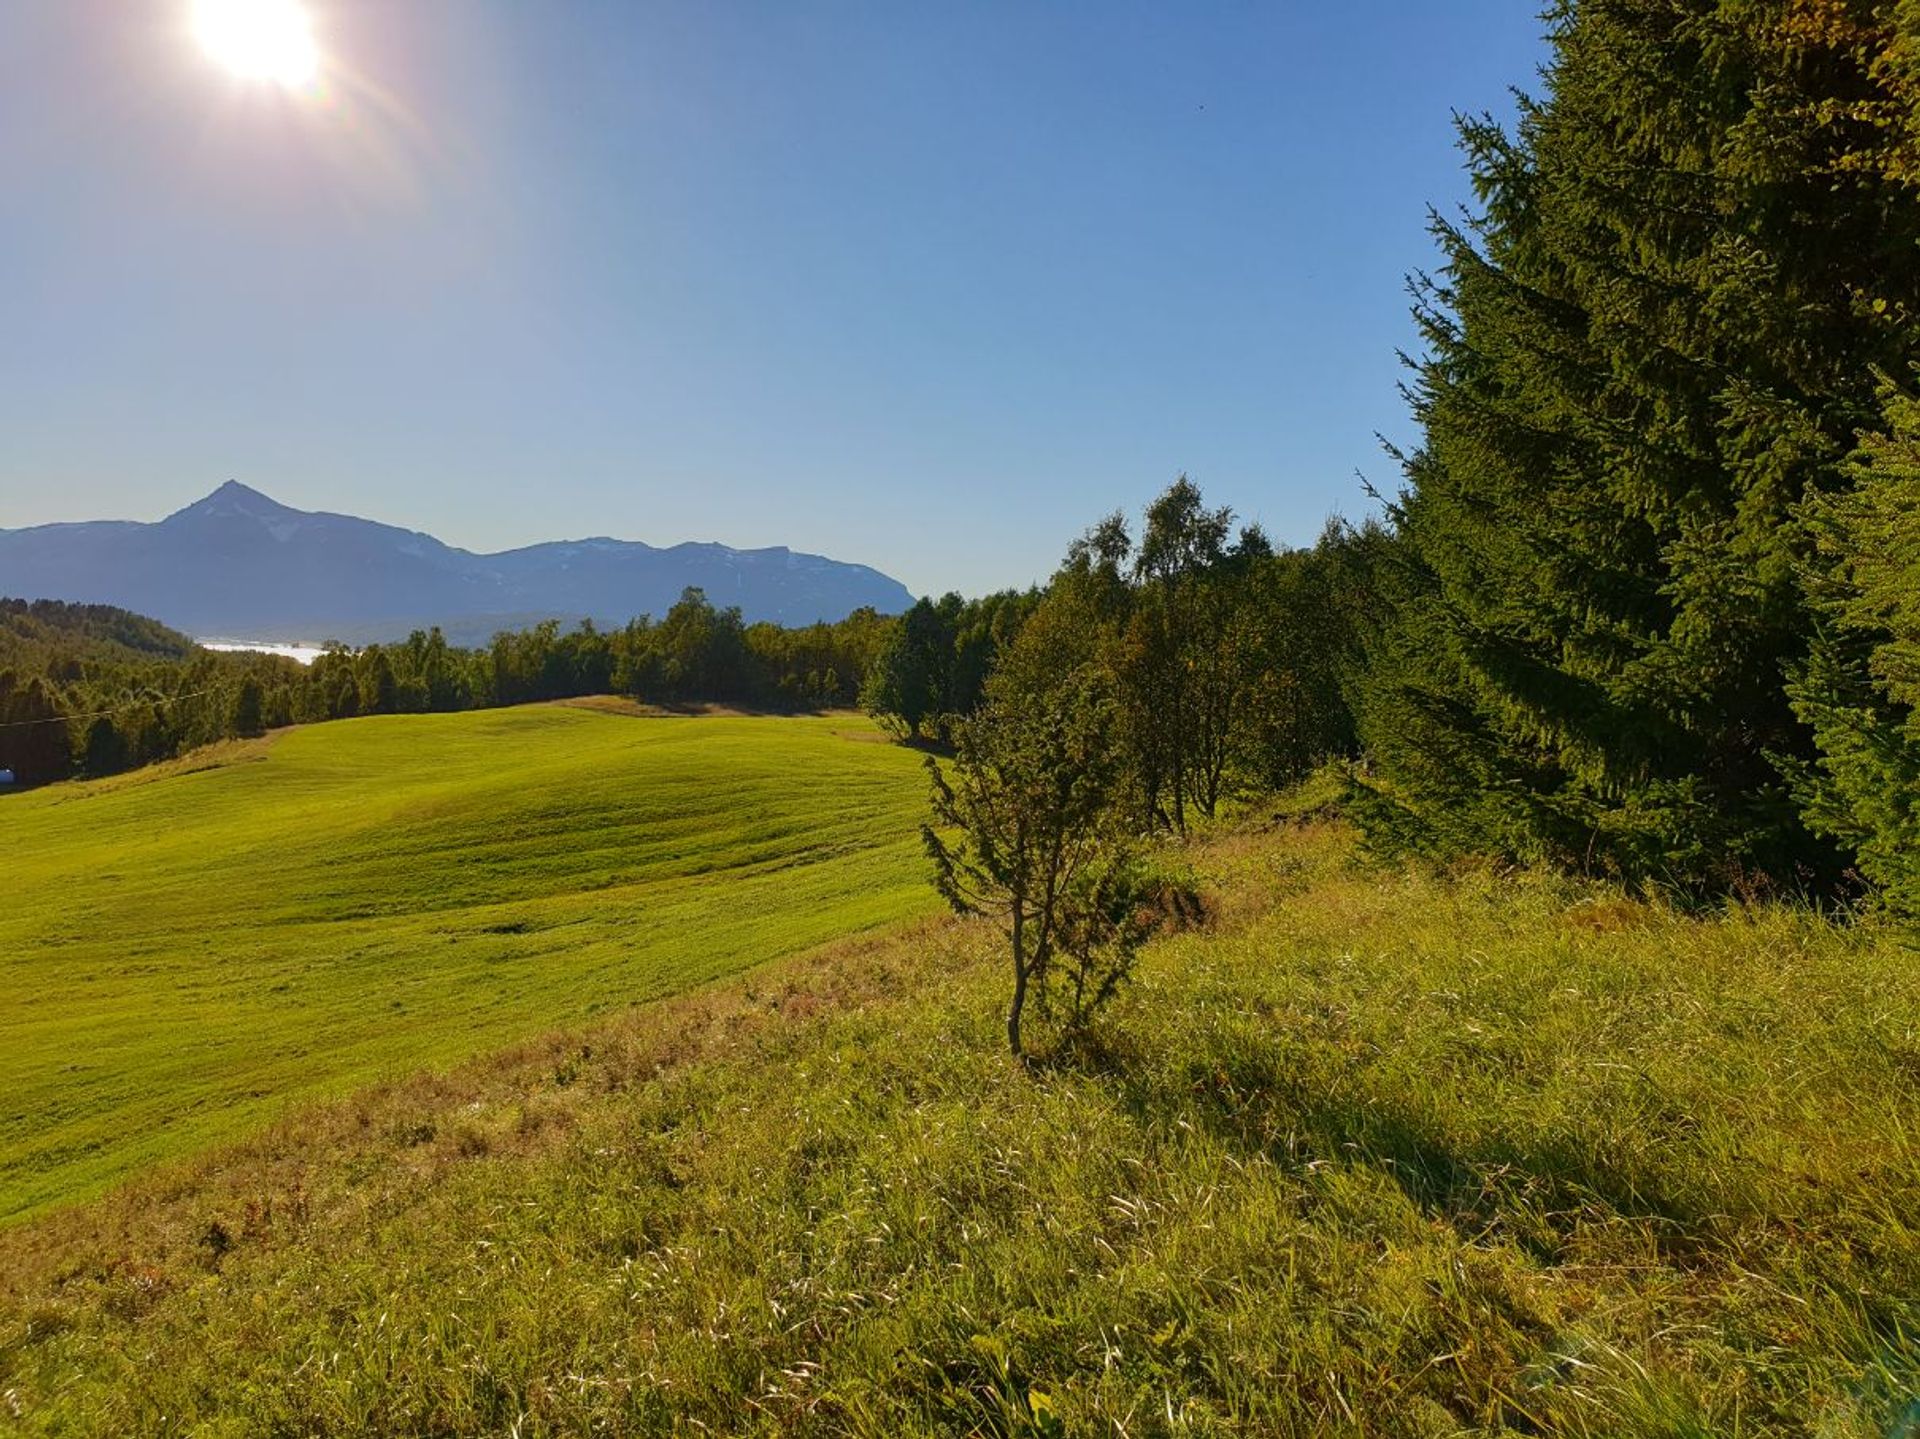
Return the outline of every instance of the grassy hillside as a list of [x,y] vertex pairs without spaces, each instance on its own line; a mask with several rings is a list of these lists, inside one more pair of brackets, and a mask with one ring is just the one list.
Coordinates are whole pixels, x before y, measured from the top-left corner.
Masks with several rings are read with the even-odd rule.
[[1753,1436],[1912,1434],[1920,1363],[1920,968],[1898,940],[1769,907],[1698,920],[1544,878],[1385,876],[1354,869],[1343,831],[1319,825],[1223,841],[1196,857],[1215,900],[1213,926],[1152,945],[1100,1051],[1027,1075],[1002,1054],[999,958],[981,930],[943,921],[825,949],[694,996],[626,1012],[441,1076],[394,1083],[312,1111],[241,1147],[0,1235],[0,1397],[26,1432],[370,1434],[783,1433]]
[[915,756],[881,743],[861,719],[638,718],[577,708],[541,707],[460,715],[386,717],[305,728],[196,761],[92,784],[65,785],[0,801],[7,874],[0,924],[0,1220],[91,1191],[117,1176],[259,1123],[291,1097],[361,1083],[394,1069],[462,1058],[542,1029],[664,994],[831,938],[930,909],[913,833],[925,796]]

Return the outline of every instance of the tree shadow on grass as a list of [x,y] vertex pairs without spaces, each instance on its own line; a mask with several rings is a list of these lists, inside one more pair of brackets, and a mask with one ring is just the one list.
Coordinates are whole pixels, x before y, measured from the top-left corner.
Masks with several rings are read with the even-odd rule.
[[1422,1214],[1445,1223],[1471,1245],[1503,1238],[1545,1264],[1563,1262],[1576,1229],[1599,1218],[1622,1218],[1644,1229],[1665,1258],[1684,1268],[1710,1262],[1726,1213],[1707,1209],[1644,1172],[1622,1169],[1571,1136],[1520,1145],[1495,1133],[1470,1143],[1436,1125],[1414,1104],[1383,1102],[1379,1093],[1337,1092],[1287,1063],[1278,1046],[1269,1052],[1200,1053],[1179,1071],[1154,1064],[1131,1034],[1101,1030],[1064,1038],[1035,1063],[1038,1072],[1082,1075],[1111,1087],[1137,1124],[1165,1131],[1183,1122],[1196,1126],[1241,1158],[1258,1157],[1301,1178],[1327,1163],[1364,1165],[1390,1178]]
[[[1604,1260],[1617,1242],[1591,1237],[1619,1225],[1632,1268],[1652,1260],[1706,1293],[1762,1273],[1800,1304],[1822,1289],[1861,1326],[1851,1340],[1835,1336],[1886,1394],[1911,1396],[1920,1358],[1912,1337],[1919,1314],[1907,1282],[1913,1260],[1896,1252],[1898,1236],[1852,1228],[1839,1216],[1780,1209],[1759,1185],[1745,1202],[1725,1176],[1702,1178],[1714,1158],[1684,1148],[1697,1119],[1671,1098],[1638,1094],[1618,1112],[1618,1132],[1635,1142],[1619,1156],[1575,1129],[1513,1127],[1495,1118],[1451,1126],[1433,1100],[1447,1080],[1436,1075],[1432,1090],[1369,1083],[1367,1059],[1301,1047],[1286,1036],[1249,1044],[1207,1044],[1189,1030],[1181,1058],[1169,1064],[1163,1036],[1135,1023],[1090,1033],[1051,1049],[1041,1072],[1092,1080],[1111,1091],[1138,1128],[1174,1142],[1183,1125],[1199,1131],[1240,1159],[1262,1161],[1312,1191],[1329,1166],[1385,1178],[1425,1218],[1448,1227],[1468,1248],[1505,1247],[1548,1269]],[[1675,1149],[1649,1163],[1638,1155],[1670,1138]]]

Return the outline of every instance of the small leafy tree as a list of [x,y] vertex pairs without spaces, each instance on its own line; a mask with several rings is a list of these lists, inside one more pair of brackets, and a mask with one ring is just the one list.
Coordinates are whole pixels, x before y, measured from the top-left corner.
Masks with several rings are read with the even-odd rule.
[[897,637],[881,654],[863,678],[859,694],[859,706],[896,740],[910,740],[914,737],[914,726],[909,723],[905,713],[899,661],[899,647]]
[[977,716],[955,724],[955,757],[946,770],[930,758],[933,822],[922,829],[937,889],[957,912],[997,919],[1008,939],[1013,981],[1005,1028],[1011,1053],[1024,1060],[1022,1022],[1029,1000],[1042,1018],[1060,1017],[1068,1031],[1079,1031],[1125,980],[1143,938],[1141,874],[1118,820],[1123,769],[1111,739],[1117,711],[1106,671],[1088,653],[1096,642],[1066,605],[1043,605],[988,685],[988,701]]

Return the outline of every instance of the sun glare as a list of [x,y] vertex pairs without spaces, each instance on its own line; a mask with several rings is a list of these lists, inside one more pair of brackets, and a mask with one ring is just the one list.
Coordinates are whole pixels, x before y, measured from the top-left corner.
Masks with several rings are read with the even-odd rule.
[[194,0],[192,19],[194,33],[208,57],[242,80],[273,83],[288,89],[302,88],[314,81],[320,64],[306,13],[297,0]]

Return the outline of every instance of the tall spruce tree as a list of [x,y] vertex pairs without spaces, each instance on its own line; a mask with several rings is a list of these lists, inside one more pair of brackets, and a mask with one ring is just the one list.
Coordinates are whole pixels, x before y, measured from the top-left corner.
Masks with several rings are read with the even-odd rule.
[[1483,119],[1461,125],[1481,209],[1470,223],[1435,222],[1445,268],[1416,288],[1426,348],[1411,395],[1424,435],[1399,502],[1395,621],[1377,638],[1359,720],[1381,775],[1362,808],[1375,840],[1442,851],[1487,851],[1702,888],[1758,873],[1786,880],[1834,873],[1842,857],[1805,831],[1783,771],[1813,752],[1784,688],[1812,630],[1800,582],[1810,540],[1796,510],[1807,495],[1843,488],[1856,433],[1881,425],[1872,371],[1903,372],[1915,355],[1920,297],[1920,207],[1911,184],[1912,0],[1578,0],[1555,11],[1544,100],[1526,103],[1512,134]]
[[1821,627],[1809,659],[1792,690],[1797,709],[1816,733],[1821,759],[1801,772],[1809,823],[1850,846],[1865,877],[1876,885],[1896,912],[1920,919],[1920,399],[1897,392],[1889,400],[1894,436],[1869,440],[1856,459],[1859,487],[1847,494],[1816,498],[1807,511],[1822,552],[1810,583]]

